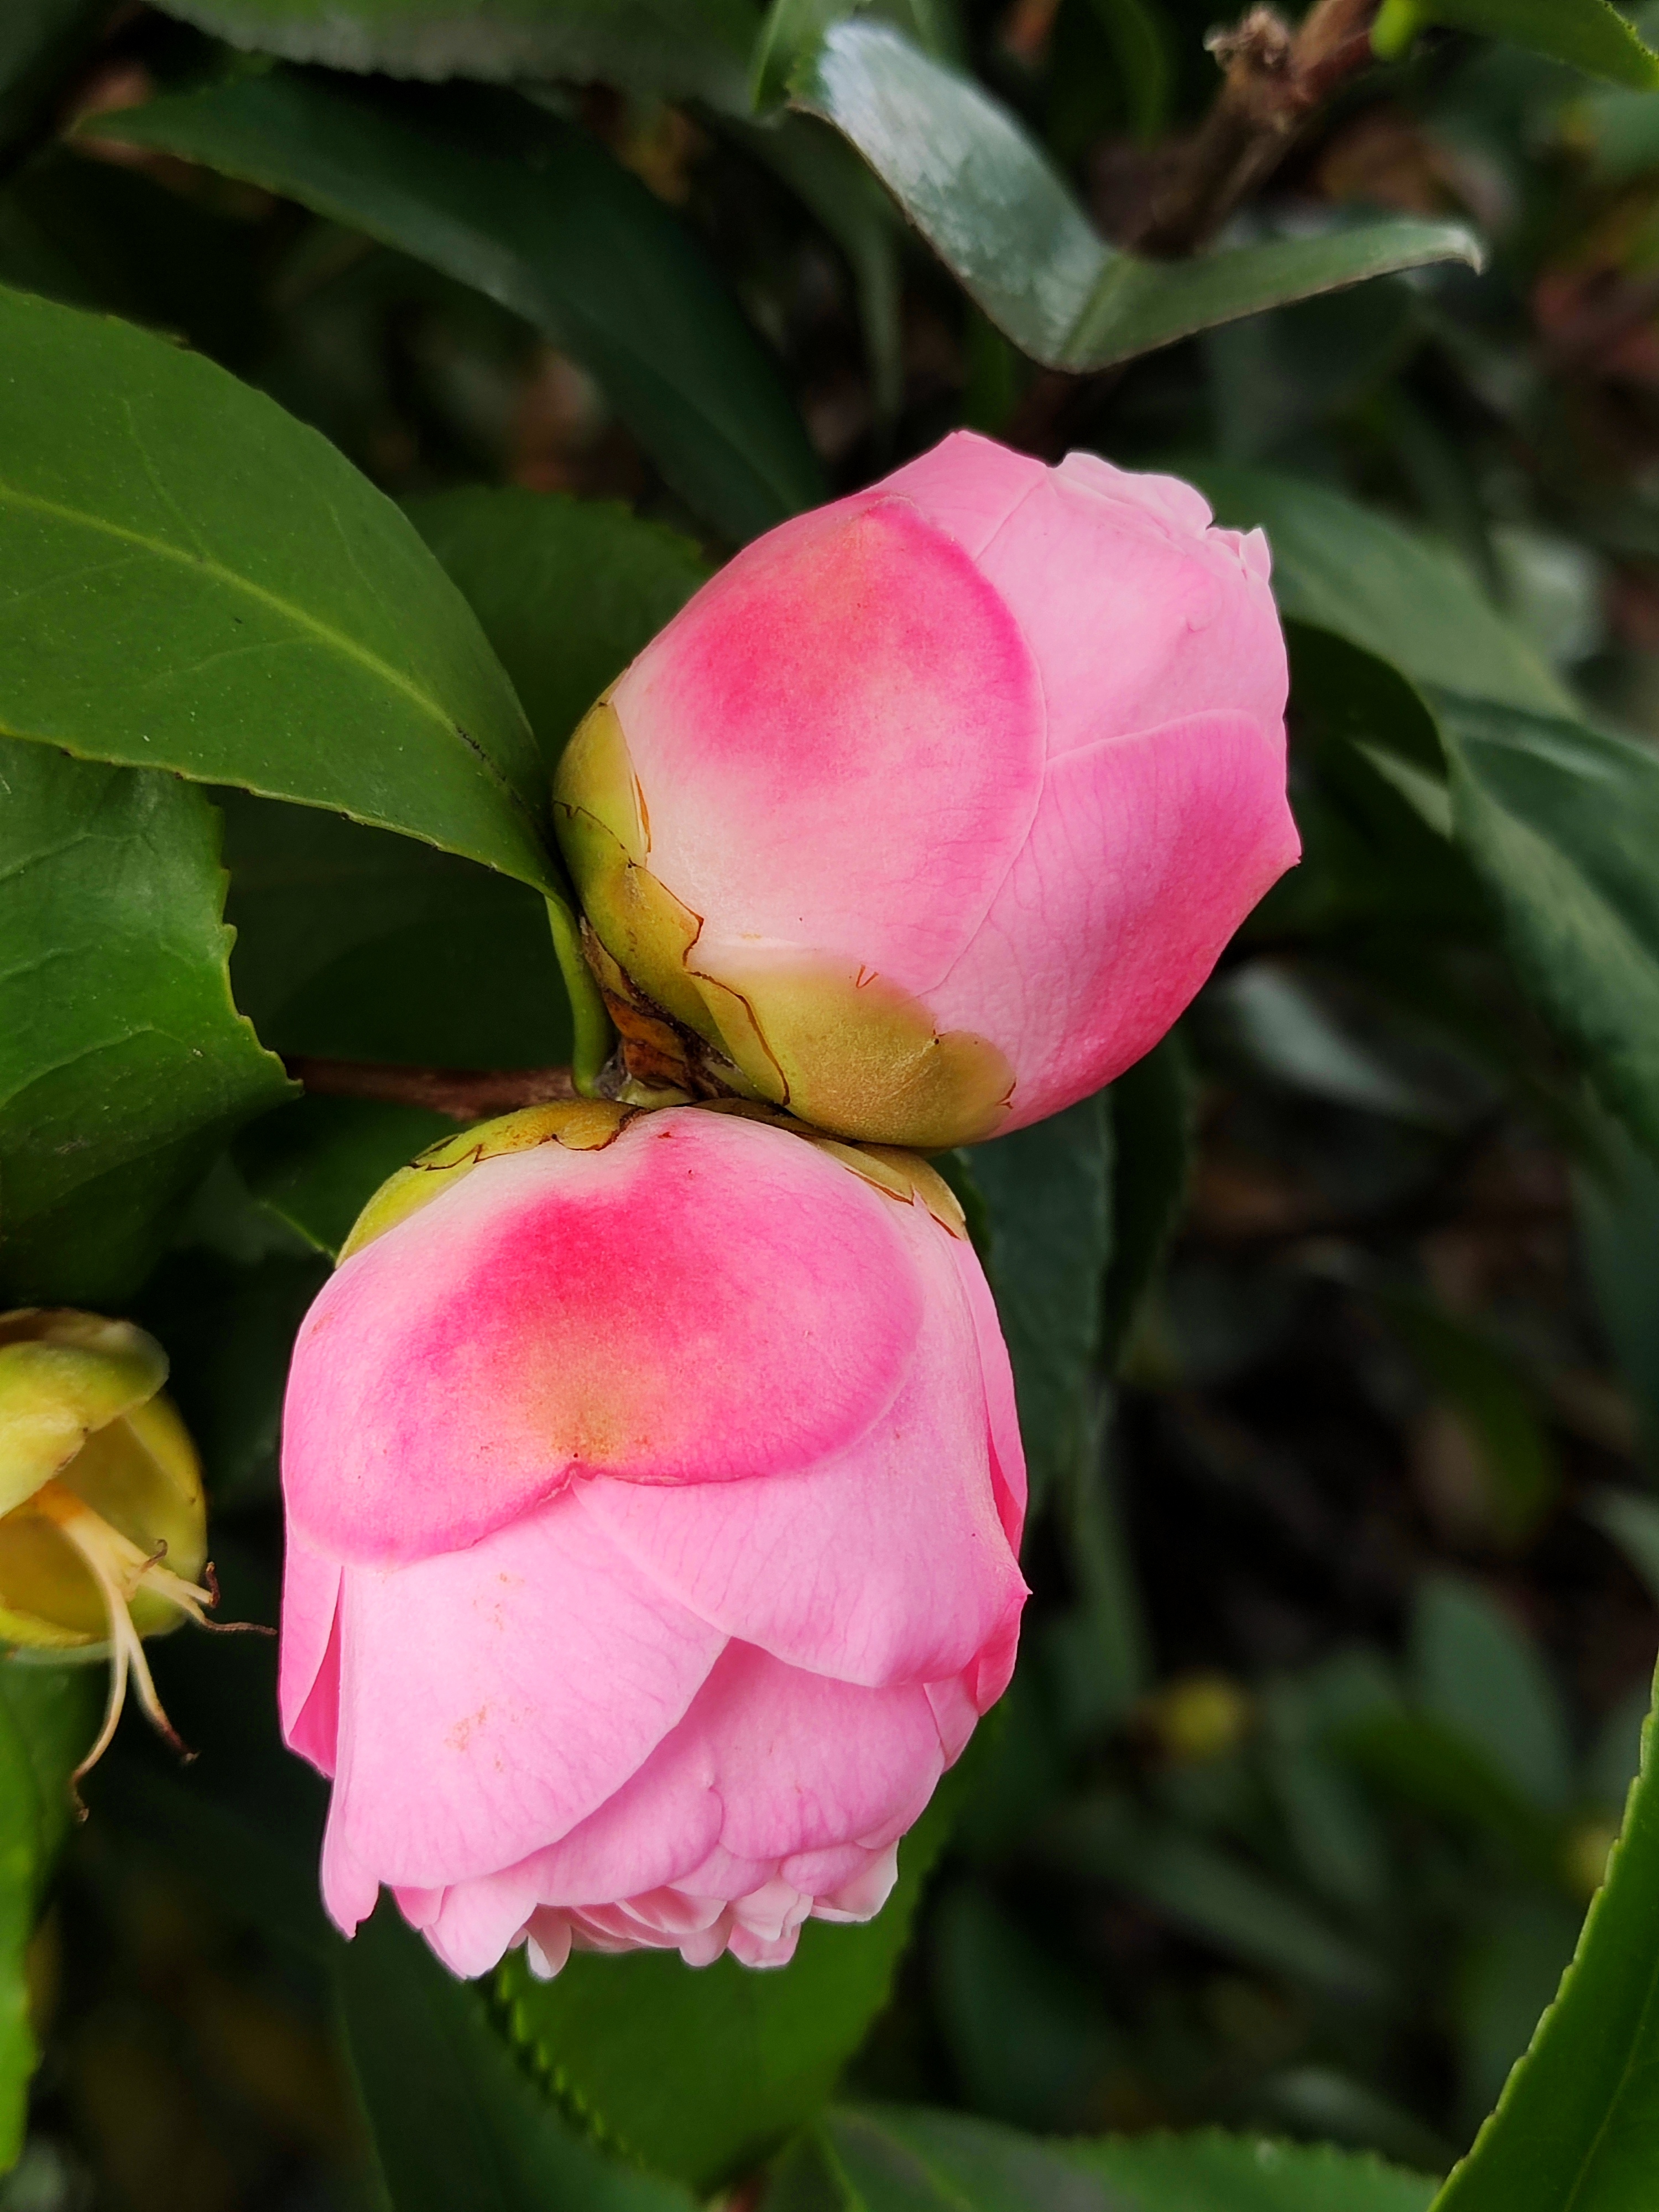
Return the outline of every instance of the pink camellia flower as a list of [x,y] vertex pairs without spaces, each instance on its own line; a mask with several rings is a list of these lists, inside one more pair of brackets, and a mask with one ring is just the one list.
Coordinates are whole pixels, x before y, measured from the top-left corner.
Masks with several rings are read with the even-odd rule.
[[1008,1364],[988,1291],[948,1189],[922,1162],[805,1138],[746,1109],[631,1111],[597,1103],[533,1109],[457,1137],[399,1174],[371,1203],[299,1334],[284,1415],[283,1476],[289,1520],[280,1693],[286,1739],[334,1779],[322,1865],[325,1904],[347,1933],[372,1910],[381,1882],[453,1971],[474,1976],[524,1938],[538,1971],[557,1972],[569,1948],[676,1947],[695,1965],[729,1950],[751,1966],[786,1962],[804,1918],[866,1919],[892,1886],[897,1844],[1010,1676],[1024,1592],[1016,1560],[1025,1490]]
[[1299,852],[1285,792],[1285,659],[1264,538],[1215,529],[1202,496],[1173,477],[1127,473],[1083,453],[1053,468],[961,432],[872,489],[776,527],[719,572],[631,665],[572,738],[555,780],[556,823],[589,921],[589,951],[638,1077],[708,1096],[723,1090],[771,1100],[818,1127],[864,1139],[938,1148],[1021,1127],[1093,1091],[1151,1048],[1194,995],[1237,925]]

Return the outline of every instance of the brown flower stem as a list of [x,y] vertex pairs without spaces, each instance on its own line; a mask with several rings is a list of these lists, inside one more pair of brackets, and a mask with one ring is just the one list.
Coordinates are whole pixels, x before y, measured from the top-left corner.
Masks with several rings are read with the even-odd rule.
[[424,1107],[465,1124],[529,1106],[575,1098],[577,1095],[568,1066],[487,1071],[424,1067],[285,1054],[286,1071],[309,1095],[356,1098]]
[[1212,33],[1207,43],[1223,69],[1223,82],[1208,113],[1154,195],[1146,220],[1130,243],[1139,251],[1168,258],[1191,254],[1209,242],[1232,213],[1266,183],[1314,114],[1343,81],[1371,60],[1370,33],[1379,0],[1319,0],[1294,33],[1273,8],[1258,4],[1231,29]]
[[[1148,195],[1145,216],[1119,244],[1152,258],[1184,258],[1206,246],[1234,211],[1269,179],[1318,109],[1344,80],[1371,60],[1370,33],[1381,0],[1317,0],[1294,32],[1271,6],[1255,5],[1234,27],[1212,33],[1206,43],[1223,69],[1223,82],[1203,122],[1188,141],[1157,149],[1159,180]],[[1012,446],[1054,462],[1060,458],[1079,421],[1124,372],[1121,364],[1092,374],[1041,369],[1002,435]]]

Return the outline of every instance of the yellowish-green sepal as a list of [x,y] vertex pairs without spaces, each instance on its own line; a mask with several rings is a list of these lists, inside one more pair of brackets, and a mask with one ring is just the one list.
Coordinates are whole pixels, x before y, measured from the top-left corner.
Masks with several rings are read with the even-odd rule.
[[473,1127],[431,1147],[387,1180],[368,1202],[339,1252],[340,1264],[451,1188],[483,1161],[555,1142],[577,1151],[599,1149],[611,1143],[635,1109],[612,1101],[581,1099],[528,1108]]

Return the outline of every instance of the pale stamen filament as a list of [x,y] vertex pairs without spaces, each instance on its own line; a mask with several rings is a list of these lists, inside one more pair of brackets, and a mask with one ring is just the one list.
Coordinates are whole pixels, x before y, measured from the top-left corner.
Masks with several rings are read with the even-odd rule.
[[216,1603],[217,1589],[191,1584],[161,1564],[166,1545],[148,1554],[63,1485],[49,1481],[31,1500],[32,1508],[51,1521],[76,1552],[99,1589],[107,1617],[111,1646],[109,1690],[103,1722],[98,1737],[71,1777],[72,1790],[101,1758],[114,1734],[131,1680],[146,1716],[170,1746],[183,1756],[189,1756],[161,1704],[129,1607],[142,1587],[172,1604],[204,1626],[218,1626],[205,1620],[204,1609]]

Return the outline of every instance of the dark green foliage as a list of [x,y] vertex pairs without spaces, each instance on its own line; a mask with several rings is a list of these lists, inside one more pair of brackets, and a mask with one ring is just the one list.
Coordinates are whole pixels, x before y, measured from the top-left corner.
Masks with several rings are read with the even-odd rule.
[[[611,1044],[548,842],[548,771],[586,709],[737,544],[969,424],[1054,460],[1072,445],[1200,483],[1226,526],[1266,529],[1290,655],[1290,784],[1304,858],[1252,915],[1176,1033],[1095,1099],[945,1162],[994,1285],[1015,1373],[1035,1503],[1022,1563],[1032,1591],[1014,1686],[904,1846],[899,1893],[867,1927],[812,1926],[779,1975],[647,1953],[457,1984],[386,1903],[348,1948],[318,1902],[324,1785],[277,1741],[270,1643],[183,1632],[150,1650],[187,1769],[129,1718],[73,1834],[66,1778],[94,1726],[102,1669],[0,1663],[0,2165],[29,2130],[0,2209],[688,2212],[696,2196],[778,2212],[1638,2212],[1659,2201],[1651,2041],[1659,1868],[1650,1770],[1626,1803],[1659,1632],[1659,422],[1651,288],[1659,186],[1653,14],[1588,0],[1387,0],[1202,252],[1164,262],[1137,248],[1220,83],[1206,0],[173,0],[136,10],[14,0],[0,25],[0,1289],[128,1311],[161,1337],[205,1471],[227,1616],[276,1619],[282,1398],[293,1336],[360,1208],[387,1174],[454,1126],[408,1071],[598,1070]],[[380,1096],[296,1095],[276,1055],[380,1064]]]

